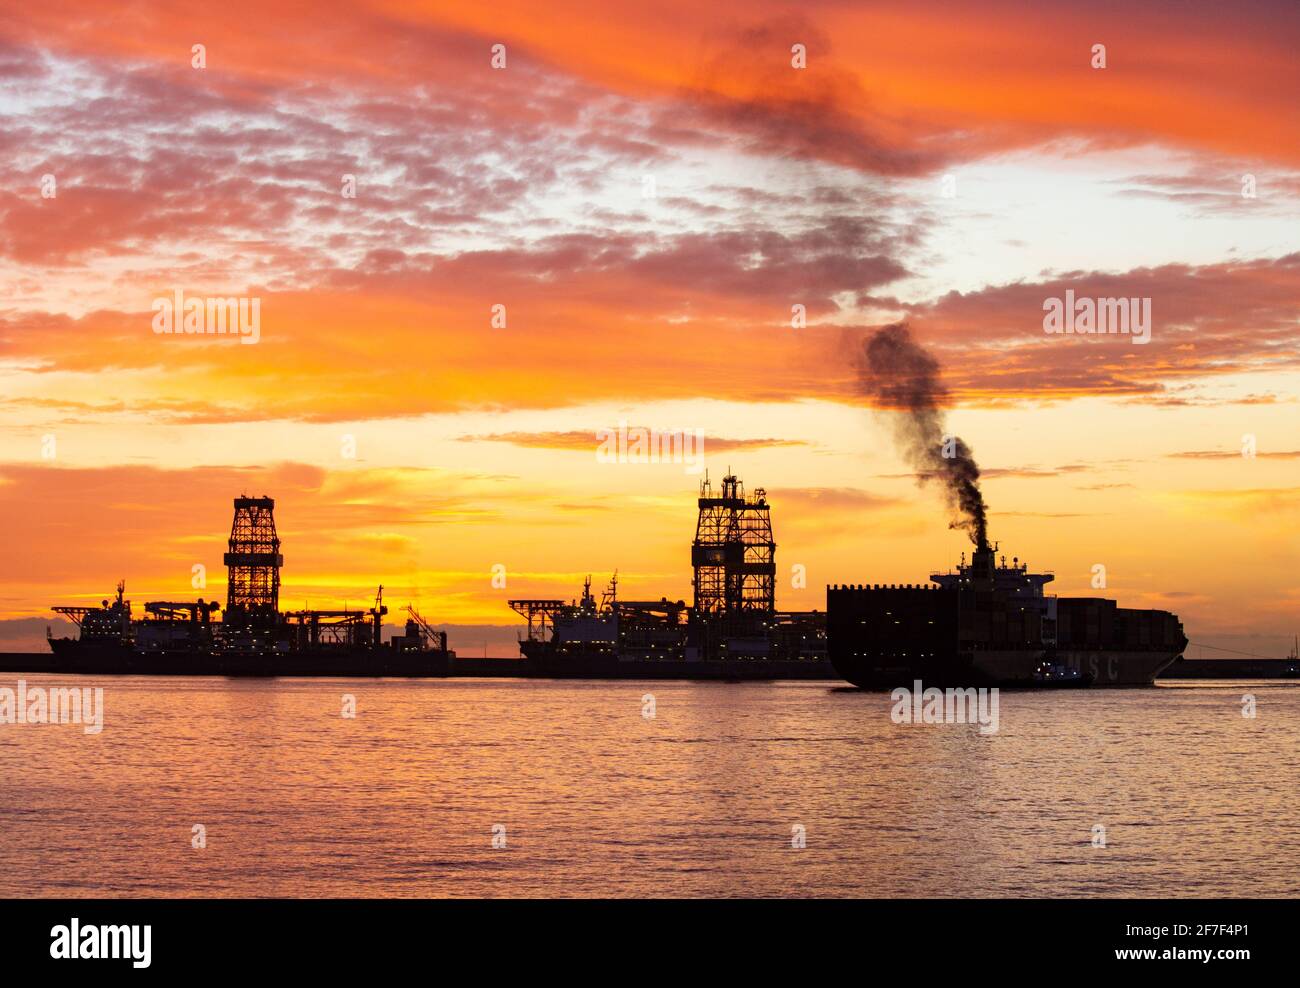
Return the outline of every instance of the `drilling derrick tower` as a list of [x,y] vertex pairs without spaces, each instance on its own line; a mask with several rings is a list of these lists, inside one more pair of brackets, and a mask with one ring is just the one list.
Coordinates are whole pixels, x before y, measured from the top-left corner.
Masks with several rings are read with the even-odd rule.
[[234,518],[224,563],[228,568],[228,591],[225,622],[229,625],[273,625],[279,621],[278,597],[283,559],[273,517],[274,499],[267,497],[255,498],[241,497],[234,500]]
[[727,562],[735,510],[740,500],[737,496],[738,482],[730,475],[724,478],[721,494],[715,497],[710,481],[706,478],[701,484],[696,536],[692,546],[694,609],[699,616],[723,614],[727,609]]
[[775,546],[765,488],[756,488],[752,498],[744,500],[735,517],[735,534],[740,547],[740,565],[728,569],[728,598],[736,601],[740,610],[771,615],[775,610]]
[[752,497],[746,497],[743,486],[735,476],[729,474],[723,479],[720,491],[716,497],[707,476],[701,485],[696,536],[692,546],[694,608],[697,615],[737,617],[747,614],[772,614],[775,609],[775,546],[771,527],[770,510],[764,489],[757,489]]

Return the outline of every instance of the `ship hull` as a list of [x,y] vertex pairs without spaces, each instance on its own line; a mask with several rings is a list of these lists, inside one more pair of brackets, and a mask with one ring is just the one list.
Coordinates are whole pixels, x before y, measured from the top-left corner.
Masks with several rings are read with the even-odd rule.
[[[1180,652],[1160,650],[1071,649],[1050,652],[1045,649],[1003,649],[975,650],[936,657],[925,662],[875,662],[852,655],[837,654],[832,648],[832,664],[842,678],[862,689],[891,689],[901,686],[911,687],[916,679],[935,687],[1066,688],[1135,687],[1151,686],[1159,674],[1175,662]],[[1049,664],[1054,671],[1044,673],[1044,664]]]
[[280,652],[254,653],[226,650],[211,651],[175,650],[142,651],[115,643],[90,643],[72,639],[51,639],[49,655],[0,655],[0,671],[109,675],[230,676],[251,677],[442,677],[450,675],[454,652],[404,652],[381,649],[341,648],[308,652]]
[[621,657],[608,650],[567,649],[560,651],[552,649],[549,644],[523,643],[518,675],[534,678],[576,679],[648,679],[748,681],[795,680],[835,680],[840,677],[827,659],[704,659],[698,660],[637,658]]
[[689,661],[678,659],[620,659],[606,652],[569,650],[560,655],[525,648],[522,659],[457,659],[454,652],[387,654],[366,650],[332,652],[328,654],[198,654],[188,651],[143,653],[120,645],[85,644],[71,639],[55,639],[50,653],[0,653],[0,672],[76,674],[255,677],[448,677],[452,676],[608,680],[694,680],[707,681],[838,680],[840,676],[827,660],[740,659]]
[[1071,668],[1077,669],[1089,680],[1088,685],[1095,687],[1151,686],[1160,674],[1177,660],[1182,651],[1160,650],[1102,650],[1068,649],[1057,652],[1057,660]]

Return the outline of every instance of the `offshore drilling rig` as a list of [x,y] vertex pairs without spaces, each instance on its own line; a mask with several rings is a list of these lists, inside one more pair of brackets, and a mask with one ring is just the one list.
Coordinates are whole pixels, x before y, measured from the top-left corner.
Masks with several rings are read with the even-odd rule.
[[589,577],[579,600],[513,599],[508,604],[528,621],[527,635],[520,644],[522,654],[548,675],[581,675],[654,674],[662,663],[725,663],[751,674],[831,676],[825,657],[825,615],[820,612],[778,612],[775,597],[775,543],[767,494],[761,487],[747,497],[740,479],[729,473],[716,491],[706,476],[699,490],[696,532],[691,547],[693,602],[688,607],[683,600],[631,601],[618,599],[616,574],[598,603],[591,593]]
[[447,675],[452,657],[444,632],[435,631],[409,604],[404,633],[382,641],[382,618],[388,614],[381,585],[370,609],[306,609],[281,613],[279,607],[280,571],[285,562],[275,524],[273,498],[242,496],[234,499],[234,514],[224,562],[228,570],[227,597],[223,621],[211,620],[220,607],[216,602],[153,601],[144,605],[144,617],[135,618],[122,581],[112,604],[106,599],[101,608],[59,606],[52,609],[73,621],[79,632],[78,638],[48,638],[55,661],[50,671],[121,672],[200,675],[383,675],[406,676]]

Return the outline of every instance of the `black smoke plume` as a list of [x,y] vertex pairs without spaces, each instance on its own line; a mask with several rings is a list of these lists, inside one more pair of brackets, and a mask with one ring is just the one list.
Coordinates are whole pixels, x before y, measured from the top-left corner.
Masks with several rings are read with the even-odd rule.
[[944,406],[949,394],[940,381],[940,366],[932,356],[915,342],[905,324],[894,324],[881,328],[865,340],[857,364],[859,387],[877,408],[899,412],[894,418],[895,438],[911,466],[917,471],[919,481],[939,480],[949,506],[957,515],[949,527],[964,529],[979,548],[987,545],[987,510],[979,485],[980,471],[969,448],[959,437],[946,437]]

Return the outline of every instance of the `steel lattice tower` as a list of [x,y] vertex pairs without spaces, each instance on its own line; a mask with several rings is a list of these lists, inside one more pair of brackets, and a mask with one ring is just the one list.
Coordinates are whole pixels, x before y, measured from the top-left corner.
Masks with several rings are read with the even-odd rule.
[[696,536],[692,546],[694,607],[697,614],[737,614],[743,611],[772,613],[775,608],[775,546],[765,491],[758,489],[753,498],[746,499],[741,482],[730,473],[723,480],[720,495],[715,497],[707,477],[701,485]]
[[239,623],[241,619],[256,623],[273,623],[278,616],[278,595],[280,584],[280,567],[284,564],[273,516],[274,500],[268,497],[257,498],[241,497],[234,500],[235,511],[228,548],[223,560],[228,569],[228,586],[226,620]]
[[740,548],[738,564],[727,566],[727,598],[738,610],[771,613],[775,611],[775,547],[765,489],[758,488],[751,499],[745,500],[735,513],[733,535]]

